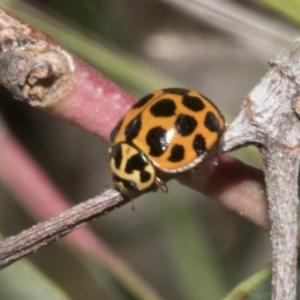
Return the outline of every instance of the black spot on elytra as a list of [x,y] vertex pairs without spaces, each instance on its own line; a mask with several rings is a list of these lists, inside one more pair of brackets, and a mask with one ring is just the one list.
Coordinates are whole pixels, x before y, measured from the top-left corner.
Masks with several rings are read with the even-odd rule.
[[145,171],[144,171],[140,173],[140,178],[141,182],[146,182],[150,180],[151,176],[149,172]]
[[205,106],[202,100],[198,97],[191,96],[187,95],[186,94],[183,98],[182,103],[184,106],[193,111],[197,112],[202,110],[206,107]]
[[122,125],[123,121],[123,120],[124,119],[120,120],[112,131],[110,135],[110,142],[113,143],[117,134],[119,131]]
[[166,149],[168,142],[167,144],[166,137],[166,133],[167,131],[161,127],[156,127],[149,130],[149,131],[146,137],[146,141],[150,148],[149,154],[152,156],[157,157],[161,156],[164,152]]
[[112,177],[113,181],[116,182],[121,182],[127,191],[128,191],[132,193],[140,192],[139,191],[139,190],[136,185],[134,181],[130,180],[127,180],[120,177],[115,174],[113,174]]
[[171,154],[168,159],[169,161],[173,162],[177,162],[181,161],[184,157],[185,151],[183,146],[181,145],[176,144],[172,147],[171,152]]
[[111,147],[111,151],[108,155],[108,158],[109,160],[114,159],[114,161],[116,169],[119,169],[121,164],[122,158],[123,158],[122,151],[120,144],[116,144]]
[[191,134],[195,129],[197,126],[197,122],[195,118],[191,116],[187,115],[180,114],[177,119],[175,123],[175,126],[178,132],[181,136],[187,136]]
[[162,90],[166,93],[170,93],[180,95],[184,95],[188,93],[189,91],[188,89],[180,88],[166,88]]
[[140,99],[134,104],[132,108],[134,109],[143,107],[145,105],[152,99],[153,95],[154,94],[149,94],[145,96]]
[[169,117],[174,115],[176,110],[176,106],[173,100],[165,98],[165,99],[160,100],[157,102],[152,106],[151,106],[150,111],[154,117]]
[[216,133],[221,134],[222,131],[220,127],[219,122],[214,113],[210,112],[209,111],[206,115],[204,123],[206,127],[207,128],[211,131],[214,132],[218,132]]
[[201,135],[199,134],[195,136],[193,143],[193,148],[197,154],[197,156],[199,156],[203,155],[207,153],[206,144],[204,137]]
[[131,142],[134,138],[138,136],[140,130],[142,125],[141,122],[141,117],[139,114],[138,116],[129,122],[125,129],[125,133],[126,139],[127,142]]
[[138,153],[130,157],[127,161],[126,167],[125,168],[125,172],[129,174],[133,172],[133,170],[139,170],[137,171],[143,170],[148,163],[144,155]]
[[141,182],[144,182],[148,181],[151,177],[150,173],[147,171],[145,171],[145,168],[148,164],[148,162],[144,155],[143,155],[140,153],[138,153],[129,158],[126,165],[125,170],[125,172],[129,174],[136,170],[140,172],[140,178]]

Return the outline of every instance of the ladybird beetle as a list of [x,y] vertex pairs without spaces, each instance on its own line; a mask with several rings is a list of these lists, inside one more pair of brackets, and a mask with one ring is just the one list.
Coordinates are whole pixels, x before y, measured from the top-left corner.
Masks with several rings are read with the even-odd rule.
[[142,98],[132,106],[121,121],[117,124],[110,136],[111,145],[108,151],[109,170],[117,187],[123,194],[133,197],[143,192],[159,188],[166,193],[167,188],[161,177],[165,173],[171,174],[183,172],[196,166],[213,150],[226,126],[224,118],[217,107],[208,99],[197,91],[180,88],[169,88],[159,90]]

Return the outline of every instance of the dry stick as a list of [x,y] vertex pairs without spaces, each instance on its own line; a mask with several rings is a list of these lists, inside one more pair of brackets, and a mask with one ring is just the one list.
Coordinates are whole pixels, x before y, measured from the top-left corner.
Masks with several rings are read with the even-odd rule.
[[296,300],[297,256],[297,233],[298,178],[300,154],[300,125],[297,113],[297,97],[299,93],[300,67],[300,39],[297,39],[292,45],[278,56],[275,61],[270,63],[271,69],[245,100],[240,114],[231,125],[230,129],[224,137],[224,152],[244,144],[256,144],[261,151],[266,184],[271,225],[271,235],[273,264],[272,295],[273,300]]
[[26,230],[15,236],[8,238],[0,243],[0,269],[5,267],[28,254],[36,251],[43,246],[44,246],[61,238],[72,231],[84,225],[89,221],[97,217],[105,214],[117,207],[118,207],[128,202],[129,200],[120,195],[120,193],[110,188],[100,195],[92,199],[86,201],[47,221],[38,224]]

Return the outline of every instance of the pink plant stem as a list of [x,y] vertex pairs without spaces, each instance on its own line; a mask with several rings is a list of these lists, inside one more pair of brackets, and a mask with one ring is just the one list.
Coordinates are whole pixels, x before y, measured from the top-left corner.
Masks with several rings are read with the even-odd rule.
[[249,166],[238,160],[226,154],[223,154],[204,162],[193,172],[189,172],[178,177],[178,180],[183,184],[192,188],[217,201],[228,209],[247,219],[265,230],[270,230],[270,222],[268,214],[268,210],[267,201],[265,193],[264,177],[262,171],[253,167]]
[[112,130],[118,121],[123,117],[125,113],[132,105],[136,100],[136,98],[109,80],[100,73],[77,58],[73,57],[76,67],[75,73],[74,74],[76,81],[71,92],[60,102],[55,106],[49,110],[49,112],[70,123],[75,124],[84,130],[92,133],[107,141],[109,140],[109,135]]
[[40,108],[80,127],[84,130],[92,133],[107,141],[111,130],[124,114],[129,107],[135,102],[135,98],[63,48],[48,36],[0,9],[0,69],[1,73],[0,83],[10,90],[14,98]]

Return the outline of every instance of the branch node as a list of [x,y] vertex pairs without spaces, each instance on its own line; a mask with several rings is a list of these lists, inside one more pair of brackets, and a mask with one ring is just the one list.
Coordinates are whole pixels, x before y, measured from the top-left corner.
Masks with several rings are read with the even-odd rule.
[[10,90],[15,98],[21,101],[27,102],[34,106],[48,107],[56,106],[58,101],[64,98],[73,88],[75,81],[73,74],[75,70],[75,64],[71,55],[53,42],[51,38],[16,19],[0,9],[0,83]]

